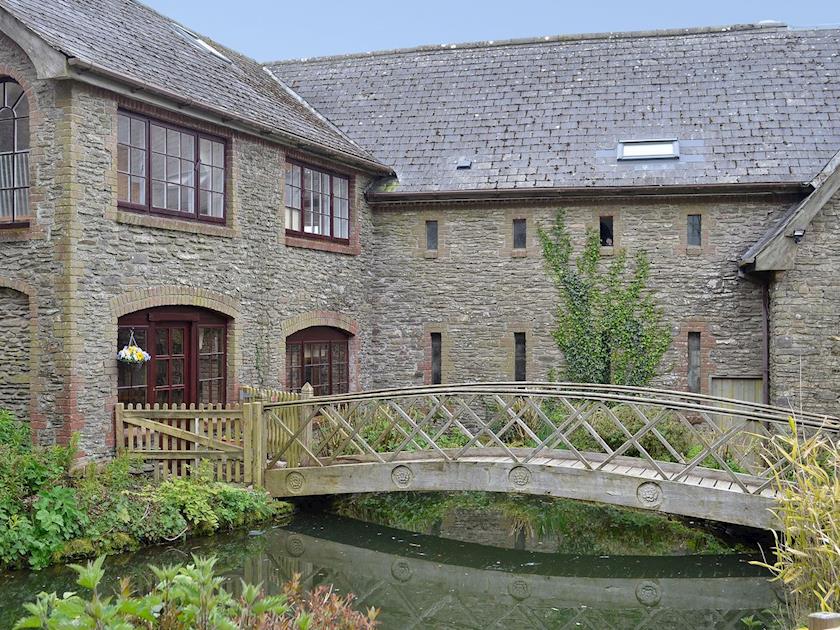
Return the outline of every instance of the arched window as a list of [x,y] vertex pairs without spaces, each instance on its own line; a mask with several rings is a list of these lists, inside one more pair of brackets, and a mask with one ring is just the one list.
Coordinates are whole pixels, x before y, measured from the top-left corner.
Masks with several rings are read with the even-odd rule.
[[0,224],[8,224],[26,221],[30,217],[29,200],[29,153],[30,149],[29,126],[29,107],[27,97],[20,85],[12,79],[3,77],[0,81]]
[[125,403],[226,403],[227,343],[227,318],[210,310],[180,306],[147,309],[123,316],[118,321],[117,351],[128,344],[133,331],[136,344],[151,355],[151,360],[140,366],[118,362],[118,401]]
[[328,327],[311,327],[295,333],[286,338],[286,354],[287,386],[290,390],[297,391],[306,383],[310,383],[316,395],[323,395],[345,393],[349,391],[348,346],[348,334],[336,328]]

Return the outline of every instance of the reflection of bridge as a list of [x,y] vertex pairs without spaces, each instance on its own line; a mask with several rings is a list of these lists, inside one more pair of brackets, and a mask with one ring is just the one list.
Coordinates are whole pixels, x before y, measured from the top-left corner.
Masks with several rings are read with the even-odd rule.
[[[600,385],[543,383],[492,383],[484,384],[421,387],[267,403],[253,403],[251,414],[265,426],[263,444],[269,464],[264,479],[266,487],[277,497],[365,492],[463,490],[517,492],[595,501],[770,529],[775,473],[784,474],[787,463],[765,438],[790,432],[789,410],[757,404],[672,391]],[[838,419],[797,413],[802,433],[840,431]]]
[[[246,580],[277,583],[267,572],[300,573],[307,588],[319,583],[331,583],[341,592],[355,592],[360,606],[384,607],[381,619],[385,628],[632,628],[737,628],[742,617],[774,606],[779,602],[764,576],[718,577],[692,577],[691,560],[682,559],[681,570],[672,574],[631,577],[582,576],[511,573],[472,566],[455,565],[373,549],[344,543],[286,530],[277,530],[268,535],[267,560],[246,566]],[[486,549],[478,545],[462,545],[460,557],[486,554]],[[609,575],[622,572],[621,558],[606,561],[614,568],[604,567],[597,573]],[[421,554],[430,551],[423,546]]]

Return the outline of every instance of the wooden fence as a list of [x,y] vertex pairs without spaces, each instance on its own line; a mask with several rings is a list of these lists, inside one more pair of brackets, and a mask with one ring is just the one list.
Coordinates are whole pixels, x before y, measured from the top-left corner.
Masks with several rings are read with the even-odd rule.
[[264,471],[268,462],[277,463],[276,453],[286,453],[291,465],[299,465],[299,447],[289,443],[290,436],[282,430],[282,426],[294,426],[299,411],[289,408],[267,416],[262,411],[262,401],[281,402],[296,400],[301,396],[295,393],[247,387],[246,395],[248,402],[234,405],[117,405],[115,416],[117,449],[143,460],[152,467],[152,473],[155,479],[193,475],[202,461],[208,462],[214,478],[220,481],[262,485]]

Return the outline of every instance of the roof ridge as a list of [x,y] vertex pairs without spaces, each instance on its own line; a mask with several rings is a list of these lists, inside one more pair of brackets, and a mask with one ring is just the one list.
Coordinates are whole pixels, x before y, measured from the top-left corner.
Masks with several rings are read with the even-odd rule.
[[550,43],[666,37],[675,37],[708,34],[723,34],[742,31],[789,29],[788,24],[778,21],[700,27],[673,28],[631,31],[613,31],[576,34],[563,34],[500,40],[488,40],[448,44],[428,45],[371,51],[278,60],[263,62],[265,66],[288,64],[313,63],[346,59],[365,58],[425,52],[442,52],[467,49],[492,48]]

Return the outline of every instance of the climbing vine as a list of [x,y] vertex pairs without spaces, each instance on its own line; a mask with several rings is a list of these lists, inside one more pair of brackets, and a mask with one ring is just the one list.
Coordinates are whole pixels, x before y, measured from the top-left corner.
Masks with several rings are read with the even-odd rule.
[[651,295],[645,290],[650,271],[650,261],[642,249],[635,254],[632,269],[623,250],[618,251],[606,267],[601,264],[601,250],[598,232],[592,229],[587,230],[585,246],[576,261],[572,261],[572,241],[565,225],[565,211],[558,210],[553,228],[538,232],[547,269],[559,291],[556,328],[553,335],[565,358],[562,379],[568,381],[641,386],[650,382],[663,355],[671,343],[671,328],[665,324],[661,310],[656,307]]

